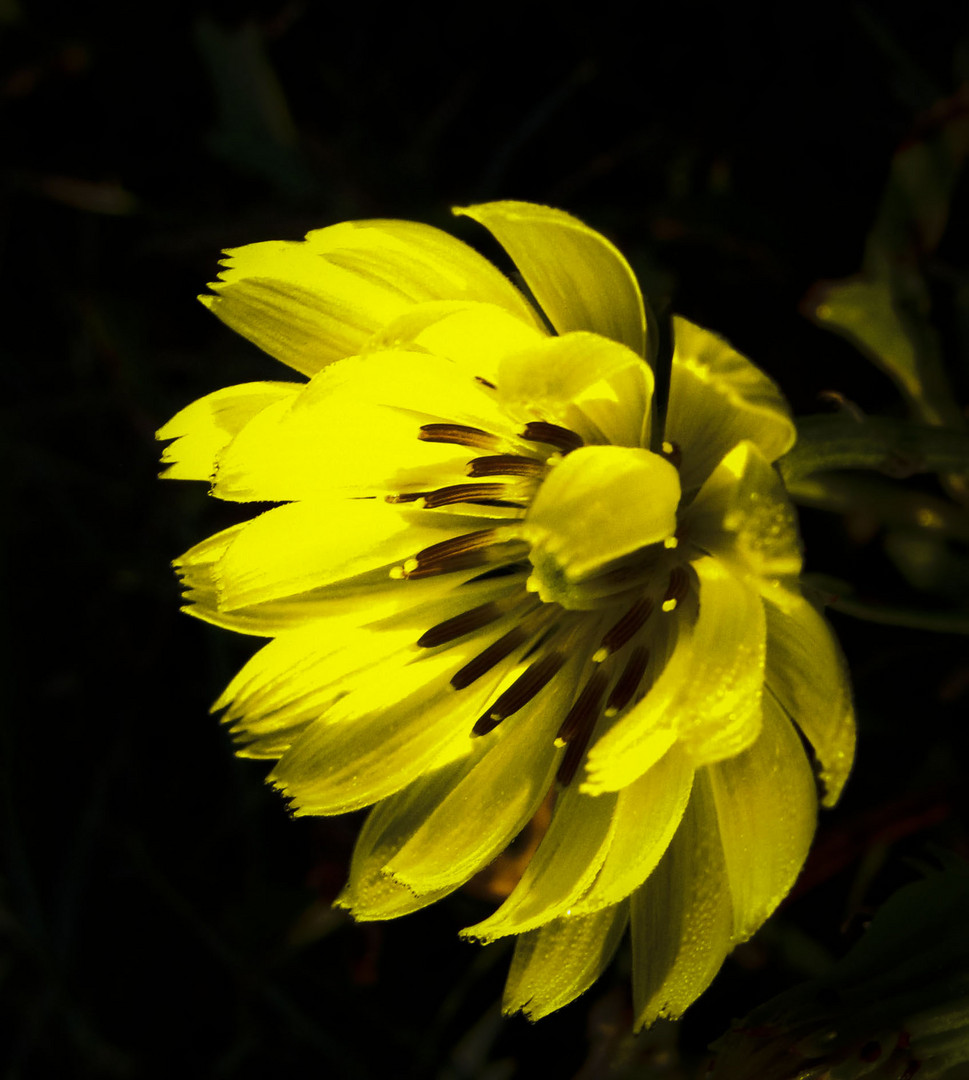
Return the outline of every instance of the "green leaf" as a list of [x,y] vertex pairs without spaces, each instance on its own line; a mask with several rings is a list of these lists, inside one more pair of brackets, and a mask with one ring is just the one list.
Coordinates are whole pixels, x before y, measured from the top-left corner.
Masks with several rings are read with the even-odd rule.
[[945,428],[890,418],[867,418],[859,420],[849,415],[816,415],[797,419],[798,437],[794,448],[777,463],[790,495],[797,499],[799,482],[815,474],[838,470],[873,470],[898,479],[921,473],[969,473],[969,430],[962,428]]
[[945,375],[939,342],[931,320],[931,296],[919,263],[939,245],[948,220],[951,200],[969,149],[969,120],[960,98],[939,102],[926,120],[927,136],[908,141],[895,153],[879,210],[868,236],[860,274],[817,286],[805,300],[806,313],[818,324],[850,340],[897,384],[916,416],[932,424],[962,425],[964,420]]
[[942,611],[902,607],[859,598],[852,585],[840,579],[820,574],[809,574],[804,576],[804,584],[821,595],[827,607],[866,621],[882,624],[943,633],[969,634],[969,611]]
[[862,1076],[940,1078],[953,1064],[969,1061],[969,939],[965,933],[965,912],[969,896],[969,869],[953,857],[944,870],[899,890],[876,914],[869,930],[856,946],[824,976],[791,989],[753,1010],[713,1045],[716,1055],[708,1074],[709,1080],[784,1080],[830,1077],[859,1080]]
[[929,297],[925,282],[913,267],[902,270],[886,267],[875,276],[865,273],[838,282],[824,283],[815,290],[808,302],[810,315],[818,324],[849,340],[896,383],[917,416],[933,424],[958,423],[961,417],[944,374],[937,337],[928,319]]

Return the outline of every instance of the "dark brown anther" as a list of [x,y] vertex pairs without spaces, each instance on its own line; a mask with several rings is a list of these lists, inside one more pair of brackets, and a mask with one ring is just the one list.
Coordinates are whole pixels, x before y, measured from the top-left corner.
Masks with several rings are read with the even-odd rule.
[[418,552],[414,557],[419,564],[440,562],[471,550],[475,550],[491,544],[497,535],[497,529],[484,529],[453,537],[429,546]]
[[491,506],[497,501],[505,502],[501,498],[507,490],[507,485],[496,483],[481,483],[479,484],[464,484],[452,485],[440,488],[428,493],[424,497],[424,507],[429,508],[436,508],[457,503],[486,501]]
[[553,446],[564,455],[584,445],[582,437],[572,430],[544,421],[534,421],[527,423],[521,437],[526,440]]
[[571,742],[587,728],[591,729],[597,719],[600,707],[609,679],[604,670],[600,667],[595,670],[574,702],[561,725],[556,738],[566,742]]
[[410,579],[419,578],[487,565],[492,560],[487,549],[493,545],[497,533],[496,529],[485,529],[457,536],[422,549],[404,564],[403,577]]
[[496,385],[487,379],[481,376],[475,376],[475,380],[480,384],[492,390],[496,389]]
[[557,652],[550,652],[530,665],[507,690],[502,693],[487,712],[474,725],[472,734],[478,736],[486,734],[492,730],[501,722],[518,711],[534,698],[551,680],[564,664],[565,656]]
[[616,652],[635,636],[648,619],[653,609],[654,604],[651,598],[645,596],[637,600],[610,629],[602,639],[600,647],[607,655]]
[[581,762],[601,711],[602,700],[610,678],[601,666],[595,670],[569,711],[558,732],[558,739],[566,742],[566,748],[555,777],[560,785],[569,786]]
[[468,475],[472,477],[503,475],[519,477],[541,478],[547,469],[544,463],[536,459],[526,456],[510,454],[498,455],[479,457],[471,461],[468,466]]
[[478,606],[437,624],[426,631],[417,641],[418,646],[428,648],[448,643],[458,638],[487,626],[501,617],[508,607],[493,601]]
[[556,779],[561,786],[567,787],[575,776],[591,735],[591,725],[586,732],[568,743],[556,774]]
[[445,423],[434,423],[421,426],[418,437],[421,441],[459,445],[484,450],[494,449],[498,445],[499,441],[497,437],[481,429],[464,425]]
[[649,650],[642,646],[638,646],[633,649],[623,670],[606,703],[606,709],[608,713],[617,713],[627,706],[633,699],[639,687],[646,669],[649,657]]
[[530,639],[532,631],[522,625],[518,625],[487,647],[455,673],[449,681],[454,689],[460,690],[470,685]]

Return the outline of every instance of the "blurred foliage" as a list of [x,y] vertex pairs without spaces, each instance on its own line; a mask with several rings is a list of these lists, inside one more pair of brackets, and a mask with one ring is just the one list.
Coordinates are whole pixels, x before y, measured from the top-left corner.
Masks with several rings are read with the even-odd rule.
[[716,1056],[708,1072],[709,1080],[857,1080],[867,1075],[872,1080],[934,1080],[969,1060],[969,936],[965,931],[965,916],[969,906],[969,864],[952,860],[945,868],[899,890],[879,909],[862,939],[821,977],[789,990],[755,1009],[715,1043]]
[[[166,5],[21,0],[0,5],[2,364],[0,442],[14,468],[3,470],[2,578],[8,645],[0,654],[7,700],[0,728],[0,1077],[267,1077],[306,1067],[337,1077],[696,1077],[729,1020],[843,957],[870,912],[914,876],[907,861],[931,844],[969,858],[964,781],[969,655],[957,623],[966,613],[966,503],[956,467],[969,384],[969,201],[963,169],[969,29],[961,4],[652,4],[645,32],[609,3],[554,20],[540,7],[433,18],[419,8],[320,7],[292,0]],[[493,251],[448,206],[504,196],[562,205],[617,238],[655,300],[673,294],[677,310],[728,337],[779,381],[799,414],[827,412],[868,463],[859,469],[807,470],[799,479],[808,566],[827,599],[854,673],[861,728],[860,762],[841,806],[824,817],[815,850],[792,898],[757,938],[741,948],[684,1021],[631,1038],[624,964],[571,1007],[535,1026],[497,1015],[508,952],[459,943],[455,932],[489,910],[488,881],[430,910],[388,925],[355,925],[327,906],[341,885],[357,820],[290,821],[256,763],[237,760],[207,708],[249,650],[181,616],[169,559],[236,517],[189,485],[158,484],[153,430],[185,403],[222,385],[275,376],[274,363],[212,320],[195,301],[226,245],[293,236],[340,219],[383,215],[433,221]],[[911,450],[913,423],[940,428]]]

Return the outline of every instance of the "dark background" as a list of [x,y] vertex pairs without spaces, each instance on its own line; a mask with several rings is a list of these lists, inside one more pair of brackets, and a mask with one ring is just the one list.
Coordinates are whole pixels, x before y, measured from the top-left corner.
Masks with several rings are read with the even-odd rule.
[[[963,3],[638,4],[642,23],[601,2],[568,16],[555,5],[484,5],[443,13],[422,5],[209,4],[55,4],[0,2],[0,151],[2,284],[0,442],[5,452],[0,578],[6,618],[0,757],[3,859],[0,881],[0,1067],[4,1078],[270,1077],[300,1075],[375,1077],[690,1076],[730,1019],[844,952],[870,909],[914,873],[907,860],[941,847],[966,854],[966,801],[957,791],[969,678],[965,638],[833,618],[853,666],[861,724],[860,763],[841,807],[827,815],[800,890],[765,931],[737,953],[684,1023],[628,1040],[627,955],[577,1004],[535,1026],[496,1014],[509,951],[458,943],[456,930],[481,916],[485,902],[468,892],[391,925],[355,925],[327,908],[342,882],[357,820],[293,821],[261,780],[266,766],[237,760],[208,708],[252,645],[183,617],[169,560],[232,519],[199,485],[158,482],[154,430],[187,402],[222,385],[288,374],[216,321],[193,298],[213,276],[222,246],[288,237],[347,218],[389,216],[431,221],[493,250],[468,222],[450,222],[448,206],[502,197],[560,205],[614,238],[655,295],[673,290],[678,311],[725,335],[779,380],[799,414],[829,408],[818,394],[835,389],[872,413],[904,414],[894,386],[849,345],[809,323],[798,306],[814,283],[857,271],[895,149],[923,125],[927,111],[969,79],[969,20]],[[907,588],[880,548],[878,524],[814,512],[804,516],[809,566],[905,601]],[[966,387],[968,198],[959,184],[948,235],[929,269],[935,316],[957,387]]]

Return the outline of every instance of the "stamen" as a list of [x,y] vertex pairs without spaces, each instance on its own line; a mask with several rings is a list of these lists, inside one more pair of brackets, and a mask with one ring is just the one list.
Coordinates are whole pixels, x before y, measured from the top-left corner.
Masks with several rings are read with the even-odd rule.
[[437,624],[426,631],[417,641],[419,647],[428,648],[448,643],[464,635],[480,629],[499,619],[508,609],[508,605],[491,601],[468,610]]
[[582,437],[572,430],[544,421],[534,421],[527,423],[521,437],[528,441],[537,442],[553,446],[564,454],[568,453],[584,445]]
[[662,605],[662,610],[667,613],[673,611],[676,607],[688,594],[690,582],[688,573],[682,566],[676,565],[671,572],[668,585]]
[[481,376],[475,376],[475,380],[482,385],[490,389],[496,389],[496,385],[487,379]]
[[484,735],[492,730],[502,721],[517,712],[535,697],[551,680],[565,663],[566,656],[558,652],[550,652],[530,665],[507,690],[503,692],[487,712],[475,724],[471,733],[476,736]]
[[434,423],[421,426],[418,436],[419,440],[435,443],[445,443],[485,450],[496,449],[500,443],[498,437],[481,429],[469,426],[449,423]]
[[519,624],[489,646],[461,668],[452,676],[450,683],[457,691],[470,685],[531,638],[532,630],[523,624]]
[[443,487],[424,495],[424,508],[434,508],[464,502],[479,502],[485,499],[489,505],[494,505],[497,500],[501,504],[521,507],[523,504],[505,500],[500,497],[510,489],[508,484],[482,483],[480,484],[460,484]]
[[486,529],[453,537],[423,549],[407,560],[394,576],[410,579],[415,579],[484,566],[496,561],[517,558],[524,544],[520,543],[509,546],[510,541],[497,539],[500,530]]
[[490,528],[459,535],[429,546],[419,551],[413,558],[420,565],[438,563],[470,551],[477,550],[490,544],[498,534],[498,529]]
[[643,596],[633,604],[603,637],[599,648],[593,656],[594,662],[601,663],[607,656],[623,647],[642,627],[652,612],[654,604],[651,598],[647,596]]
[[474,458],[468,465],[468,476],[475,477],[502,475],[535,478],[541,478],[547,470],[546,464],[536,459],[522,455],[506,454]]
[[624,669],[612,691],[607,702],[605,711],[607,716],[615,715],[628,705],[633,698],[642,680],[649,658],[649,650],[642,646],[637,646],[631,653]]
[[598,715],[600,705],[610,678],[601,667],[595,670],[568,712],[557,733],[557,739],[565,743],[571,742],[588,727],[591,731],[590,719],[593,725]]
[[567,744],[565,752],[557,770],[556,779],[563,787],[567,787],[572,781],[584,755],[594,727],[595,716],[592,722],[588,724],[585,730]]

